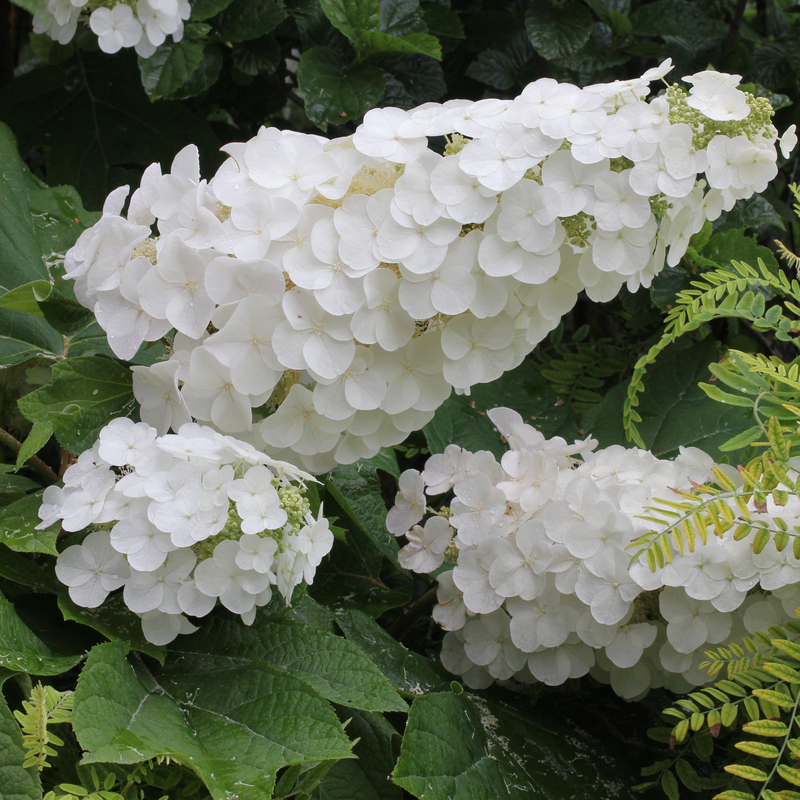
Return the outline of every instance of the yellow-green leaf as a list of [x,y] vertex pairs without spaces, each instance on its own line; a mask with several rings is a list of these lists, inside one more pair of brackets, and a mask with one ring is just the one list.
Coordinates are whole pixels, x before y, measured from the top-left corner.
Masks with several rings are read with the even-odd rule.
[[767,780],[768,774],[762,770],[749,766],[733,764],[724,766],[725,771],[735,776],[746,780],[763,782]]
[[764,663],[761,668],[766,672],[775,677],[792,684],[800,684],[800,672],[786,665],[775,663]]
[[743,741],[735,744],[736,748],[750,754],[770,759],[779,757],[780,752],[776,746],[761,742]]
[[779,737],[786,736],[789,732],[785,723],[779,720],[768,719],[758,720],[747,723],[742,728],[745,733],[768,737]]
[[730,727],[734,722],[737,716],[738,710],[737,706],[730,703],[725,703],[720,710],[722,724],[726,727]]
[[765,689],[761,689],[759,690],[754,690],[753,694],[760,699],[785,709],[790,709],[794,707],[795,703],[793,699],[777,691]]
[[776,647],[795,660],[800,661],[800,647],[797,643],[782,639],[776,639],[771,643]]
[[800,786],[800,770],[789,767],[783,764],[780,764],[777,769],[779,775],[793,785]]

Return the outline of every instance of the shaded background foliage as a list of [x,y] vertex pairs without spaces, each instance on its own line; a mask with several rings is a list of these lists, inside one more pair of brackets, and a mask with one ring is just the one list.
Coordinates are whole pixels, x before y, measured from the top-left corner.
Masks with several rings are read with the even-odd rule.
[[[778,237],[796,251],[799,233],[784,188],[797,177],[798,161],[782,162],[779,177],[765,194],[737,206],[696,236],[681,266],[663,272],[649,289],[627,292],[600,308],[584,299],[522,367],[469,396],[452,396],[424,430],[403,445],[353,467],[337,467],[319,491],[339,539],[310,591],[291,611],[272,605],[246,630],[219,610],[209,628],[173,647],[152,647],[122,603],[83,610],[70,602],[53,575],[52,554],[65,547],[56,530],[34,533],[35,511],[48,470],[62,472],[70,455],[92,445],[97,431],[114,414],[135,413],[126,369],[114,361],[92,316],[76,306],[67,283],[34,303],[34,320],[0,294],[0,426],[18,443],[3,440],[0,465],[0,644],[18,643],[0,663],[6,699],[13,708],[30,694],[30,674],[63,691],[77,688],[73,729],[43,782],[91,784],[93,762],[101,780],[149,797],[225,796],[225,780],[257,785],[252,796],[304,797],[319,800],[488,797],[630,797],[638,768],[653,760],[655,746],[644,736],[656,710],[669,702],[658,690],[644,704],[626,705],[587,678],[550,691],[508,686],[467,693],[440,669],[435,653],[439,634],[428,618],[431,584],[395,563],[397,544],[383,527],[387,503],[401,471],[454,441],[470,450],[503,448],[484,412],[499,404],[516,408],[548,436],[594,433],[602,445],[625,443],[622,410],[632,364],[661,333],[663,315],[691,279],[714,265],[761,257],[772,269],[780,269],[771,247]],[[205,176],[218,166],[220,144],[252,138],[261,124],[341,137],[355,130],[361,116],[375,105],[409,108],[429,100],[516,96],[528,82],[546,76],[579,84],[634,78],[669,56],[678,76],[711,66],[740,75],[755,93],[770,97],[780,130],[800,120],[800,2],[748,0],[196,0],[183,42],[165,44],[149,59],[99,53],[94,36],[85,28],[68,47],[31,33],[29,13],[0,0],[0,256],[5,290],[46,279],[45,257],[64,252],[95,219],[107,192],[125,182],[135,187],[144,168],[155,160],[165,165],[189,142],[199,146]],[[648,370],[640,412],[643,439],[662,458],[695,444],[720,457],[719,445],[752,424],[743,409],[725,412],[696,386],[727,347],[789,356],[782,344],[752,331],[745,319],[703,325]],[[0,795],[39,798],[42,785],[24,762],[20,733],[0,701]],[[225,741],[248,726],[260,737],[257,760],[270,766],[269,777],[247,761],[231,767],[239,746]],[[19,444],[42,447],[40,467],[13,472]],[[142,757],[133,757],[124,730],[134,708],[147,711],[135,745]],[[316,736],[302,742],[287,719],[314,717]],[[276,725],[264,684],[289,698]],[[191,771],[194,731],[211,754]],[[294,753],[279,753],[264,742],[292,735]],[[719,756],[707,741],[697,745],[696,758],[706,765]],[[207,702],[222,680],[242,687],[235,693]],[[148,364],[159,355],[159,345],[143,350],[136,360]],[[168,752],[182,767],[148,761]],[[232,726],[217,728],[207,720],[224,714]],[[663,787],[672,800],[683,790],[670,782]],[[254,714],[241,711],[241,698],[251,698]],[[41,0],[19,0],[34,12]],[[189,653],[192,673],[178,666]]]

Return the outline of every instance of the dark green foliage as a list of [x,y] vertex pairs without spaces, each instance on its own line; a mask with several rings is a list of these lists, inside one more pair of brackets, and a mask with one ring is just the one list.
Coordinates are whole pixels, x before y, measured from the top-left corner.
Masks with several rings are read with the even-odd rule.
[[[674,756],[642,769],[642,775],[652,779],[634,788],[641,792],[659,784],[667,796],[672,797],[672,786],[677,792],[678,780],[692,793],[705,797],[708,790],[717,800],[753,800],[757,795],[764,800],[795,800],[800,782],[800,772],[795,766],[800,750],[796,727],[796,717],[800,700],[800,646],[796,641],[800,633],[800,624],[795,620],[744,639],[741,645],[732,643],[706,653],[708,659],[699,666],[718,678],[714,684],[680,698],[661,713],[672,727],[659,727],[648,732],[652,739],[669,744]],[[716,773],[700,776],[696,768],[708,763],[714,761]]]
[[[649,746],[621,702],[605,700],[602,712],[592,713],[600,691],[589,679],[554,691],[514,684],[469,694],[445,672],[436,656],[441,634],[424,613],[433,583],[399,568],[396,543],[383,524],[400,472],[451,443],[500,455],[507,449],[485,413],[500,404],[514,408],[546,435],[624,443],[624,406],[645,444],[663,458],[692,443],[714,454],[770,449],[781,457],[760,464],[758,490],[781,492],[775,473],[796,444],[786,432],[797,415],[781,405],[800,391],[800,364],[778,362],[755,352],[792,344],[800,311],[778,301],[796,292],[770,241],[780,230],[790,247],[797,230],[781,185],[740,204],[694,237],[686,258],[647,287],[599,308],[583,299],[531,358],[500,380],[451,397],[417,437],[368,461],[335,469],[317,491],[338,539],[305,598],[298,594],[291,610],[276,600],[260,611],[251,628],[220,608],[197,633],[168,647],[149,644],[119,592],[95,610],[75,606],[54,574],[54,554],[82,536],[64,539],[58,527],[36,532],[43,479],[24,462],[37,452],[54,472],[91,444],[110,417],[136,414],[127,367],[114,359],[103,335],[60,278],[59,259],[96,217],[108,191],[126,182],[134,189],[145,166],[159,160],[165,169],[182,146],[197,143],[207,178],[221,161],[220,143],[251,138],[262,123],[334,136],[349,135],[369,108],[455,98],[514,97],[530,81],[543,77],[586,83],[632,78],[670,56],[677,65],[673,76],[709,67],[741,73],[753,94],[771,97],[781,130],[797,118],[800,12],[796,6],[679,0],[537,0],[525,3],[485,0],[194,0],[184,40],[166,43],[149,59],[98,53],[87,31],[66,48],[32,35],[17,75],[0,93],[0,153],[4,180],[0,203],[0,418],[25,442],[19,455],[6,448],[0,473],[0,680],[0,795],[18,800],[86,797],[90,800],[228,799],[354,800],[542,798],[629,798],[643,750],[676,742],[677,748],[645,771],[646,784],[674,800],[693,794],[709,799],[730,777],[714,777],[724,741],[744,743],[734,758],[745,781],[769,769],[770,746],[793,748],[781,722],[795,706],[798,660],[774,643],[766,664],[763,647],[798,631],[790,627],[708,656],[712,672],[736,664],[727,681],[693,693],[671,709],[669,723],[651,729]],[[22,734],[6,705],[20,711],[32,689],[38,674],[54,692],[76,690],[74,721],[40,779],[26,766]],[[635,358],[653,347],[646,377],[634,374],[640,401],[625,389]],[[753,527],[743,532],[757,548],[782,533]],[[634,543],[658,561],[667,534]],[[671,340],[689,334],[665,353],[659,338],[666,312]],[[565,722],[563,708],[577,696],[590,701]],[[779,780],[793,784],[795,766],[783,756]],[[716,497],[703,496],[689,508],[709,515]],[[721,797],[747,800],[742,779]],[[160,343],[136,355],[143,363],[163,352]],[[751,409],[756,396],[767,410],[755,426]],[[726,305],[721,314],[705,306],[707,295]],[[19,0],[19,6],[35,12],[41,0]]]

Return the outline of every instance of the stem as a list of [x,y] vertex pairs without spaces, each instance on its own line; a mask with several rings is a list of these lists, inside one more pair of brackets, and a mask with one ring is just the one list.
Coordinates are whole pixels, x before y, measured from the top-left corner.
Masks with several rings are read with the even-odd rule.
[[761,800],[764,791],[768,786],[781,762],[788,741],[791,737],[792,733],[792,728],[795,722],[796,717],[798,713],[798,706],[800,703],[800,691],[798,693],[787,728],[787,733],[784,739],[779,755],[774,761],[772,769],[763,784],[759,792],[757,800]]
[[728,34],[722,49],[723,52],[727,52],[733,45],[736,39],[743,17],[747,4],[747,0],[739,0],[733,16]]
[[[34,455],[25,462],[32,467],[42,479],[50,485],[59,483],[60,479],[56,473],[43,461],[38,456]],[[23,444],[5,430],[0,427],[0,443],[8,447],[16,453],[20,451]]]
[[406,610],[397,618],[387,630],[387,632],[400,642],[419,617],[426,613],[436,605],[437,601],[437,588],[438,584],[434,582],[432,586]]

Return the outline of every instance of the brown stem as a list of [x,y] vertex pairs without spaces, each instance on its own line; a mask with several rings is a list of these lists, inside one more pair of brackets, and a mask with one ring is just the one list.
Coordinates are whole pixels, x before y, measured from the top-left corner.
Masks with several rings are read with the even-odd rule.
[[58,475],[59,475],[60,480],[63,480],[63,476],[65,472],[74,460],[71,455],[66,449],[62,447],[60,451],[60,462]]
[[437,604],[437,590],[438,584],[434,583],[430,588],[398,617],[386,631],[400,642],[408,632],[419,617],[426,613]]
[[738,0],[737,5],[731,23],[727,37],[722,47],[722,52],[726,52],[732,48],[736,40],[746,7],[748,0]]
[[[41,478],[49,484],[56,484],[60,482],[58,475],[43,461],[38,456],[34,455],[26,461],[38,474]],[[5,430],[0,427],[0,443],[8,447],[17,454],[21,448],[23,444]]]

